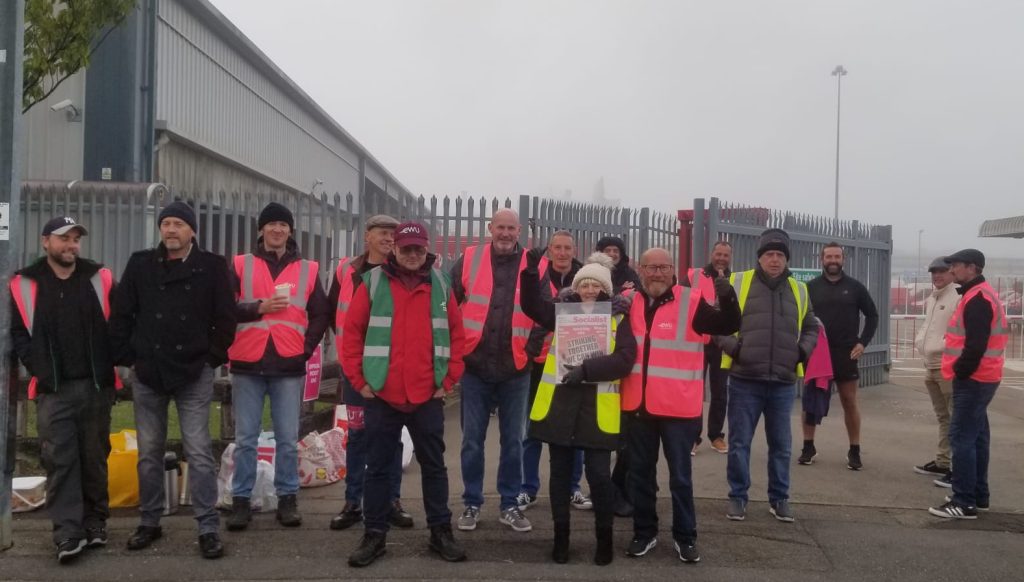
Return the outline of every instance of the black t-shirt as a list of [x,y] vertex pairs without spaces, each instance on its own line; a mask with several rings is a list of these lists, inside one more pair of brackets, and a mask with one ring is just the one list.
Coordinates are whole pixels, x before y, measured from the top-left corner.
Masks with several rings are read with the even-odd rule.
[[55,362],[59,368],[60,378],[70,380],[92,378],[89,344],[89,334],[91,330],[88,319],[93,312],[92,306],[83,305],[83,300],[88,299],[94,301],[89,282],[76,271],[67,279],[60,279],[48,268],[47,275],[40,281],[44,287],[40,296],[51,315],[47,318],[48,334],[55,344],[52,351]]
[[[875,305],[866,287],[858,281],[844,274],[837,282],[830,281],[822,275],[810,281],[807,285],[814,313],[824,324],[830,348],[835,347],[848,349],[859,343],[865,346],[869,344],[877,328],[879,316]],[[860,317],[863,312],[865,318],[863,331],[860,330]]]

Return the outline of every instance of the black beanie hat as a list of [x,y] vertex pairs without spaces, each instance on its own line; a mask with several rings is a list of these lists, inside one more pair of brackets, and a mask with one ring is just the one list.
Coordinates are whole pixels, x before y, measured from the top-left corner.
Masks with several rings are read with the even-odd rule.
[[279,221],[287,223],[290,229],[294,232],[294,218],[292,212],[287,208],[281,204],[276,202],[270,202],[261,212],[258,218],[258,230],[262,230],[265,225],[270,222]]
[[602,252],[609,246],[614,246],[619,249],[620,259],[626,259],[628,262],[628,257],[626,254],[626,248],[623,239],[613,236],[604,236],[596,243],[596,250]]
[[766,252],[771,250],[780,251],[786,256],[787,262],[790,258],[790,239],[788,235],[784,230],[776,228],[764,230],[760,237],[757,253],[758,259]]
[[158,219],[158,226],[166,218],[171,217],[180,219],[190,226],[194,233],[198,231],[196,218],[193,208],[182,200],[176,200],[164,208],[160,213]]

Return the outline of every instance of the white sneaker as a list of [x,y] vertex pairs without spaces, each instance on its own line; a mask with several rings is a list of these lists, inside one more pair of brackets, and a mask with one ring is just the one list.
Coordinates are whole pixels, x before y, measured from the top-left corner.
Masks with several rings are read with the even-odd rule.
[[527,491],[522,491],[516,496],[515,501],[518,507],[521,511],[525,511],[529,507],[536,503],[538,498],[534,495],[530,495]]
[[589,510],[593,509],[593,504],[591,499],[585,495],[579,489],[573,493],[571,500],[571,504],[575,509],[582,510]]

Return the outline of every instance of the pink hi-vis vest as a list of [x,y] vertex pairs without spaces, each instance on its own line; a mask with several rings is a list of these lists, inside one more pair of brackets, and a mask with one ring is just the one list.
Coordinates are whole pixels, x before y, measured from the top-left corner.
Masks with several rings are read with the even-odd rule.
[[[714,286],[714,279],[706,275],[702,269],[690,269],[688,275],[691,287],[700,290],[701,294],[709,304],[714,305],[717,296]],[[710,344],[712,340],[710,335],[702,335],[705,345]]]
[[352,264],[354,258],[344,258],[337,267],[335,276],[339,284],[340,289],[335,314],[335,319],[336,339],[335,343],[339,362],[342,361],[341,351],[342,347],[342,337],[345,320],[346,315],[354,293],[355,287],[353,279],[355,270]]
[[253,362],[260,360],[265,352],[268,341],[273,341],[276,352],[285,359],[304,354],[306,329],[308,325],[307,303],[318,278],[318,262],[303,260],[294,261],[285,267],[276,278],[272,278],[266,262],[251,254],[234,256],[233,262],[236,274],[241,284],[240,293],[236,299],[241,302],[252,302],[271,298],[275,293],[275,286],[283,284],[290,284],[288,307],[276,313],[262,315],[260,320],[238,324],[235,340],[227,352],[232,361]]
[[645,383],[644,379],[643,356],[646,326],[645,303],[640,295],[635,298],[630,309],[631,323],[638,347],[637,361],[634,365],[631,374],[622,381],[623,411],[636,411],[643,401],[646,410],[653,415],[680,418],[698,418],[702,416],[704,352],[703,337],[692,330],[692,321],[701,297],[699,289],[676,286],[672,288],[674,299],[660,307],[656,312],[649,331],[650,347]]
[[[37,301],[38,286],[37,282],[20,274],[14,276],[10,282],[10,289],[19,313],[26,328],[31,337],[33,330]],[[109,269],[102,268],[89,279],[101,307],[104,319],[109,321],[110,313],[110,292],[113,286],[113,275]],[[38,389],[38,381],[37,377],[31,377],[28,388],[28,399],[35,399]],[[122,389],[123,385],[115,369],[115,389]]]
[[1004,308],[997,294],[986,281],[969,289],[960,300],[949,322],[945,336],[945,347],[941,362],[941,372],[946,380],[954,379],[953,365],[962,353],[966,338],[966,331],[963,320],[964,309],[967,303],[979,294],[992,305],[993,316],[989,340],[977,370],[970,376],[973,381],[989,383],[1001,381],[1003,373],[1004,354],[1009,338],[1009,329]]
[[[493,291],[493,274],[491,264],[492,245],[488,243],[483,245],[467,247],[464,252],[461,277],[461,282],[466,295],[462,310],[466,340],[466,354],[472,353],[481,341]],[[514,310],[512,319],[511,342],[514,362],[518,370],[524,368],[528,362],[526,347],[530,333],[534,323],[521,309],[519,276],[517,275],[515,283]],[[522,273],[526,266],[526,252],[521,249],[518,273]],[[542,273],[548,261],[543,258],[538,268]]]

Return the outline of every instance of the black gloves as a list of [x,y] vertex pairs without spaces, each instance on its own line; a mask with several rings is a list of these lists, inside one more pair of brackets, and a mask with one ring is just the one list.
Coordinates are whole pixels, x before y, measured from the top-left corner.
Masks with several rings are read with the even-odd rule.
[[723,298],[729,300],[735,296],[735,292],[732,285],[729,282],[728,277],[716,277],[714,280],[714,287],[716,295],[720,302]]
[[562,384],[580,384],[585,382],[585,374],[583,366],[579,365],[580,366],[566,366],[568,371],[562,379]]
[[541,248],[532,248],[526,252],[527,265],[527,269],[533,271],[537,271],[541,260],[544,254],[545,250]]

